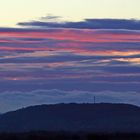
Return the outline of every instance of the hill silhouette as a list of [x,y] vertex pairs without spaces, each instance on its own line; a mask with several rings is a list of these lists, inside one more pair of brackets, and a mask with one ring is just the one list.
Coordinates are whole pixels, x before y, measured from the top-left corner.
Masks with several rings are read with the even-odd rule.
[[76,132],[80,131],[105,133],[107,132],[109,133],[120,132],[124,133],[126,132],[135,133],[140,132],[140,107],[135,106],[126,104],[108,104],[104,103],[98,104],[75,104],[71,103],[73,104],[65,104],[47,105],[43,105],[33,106],[10,112],[0,115],[0,132],[18,132],[39,131],[71,131]]

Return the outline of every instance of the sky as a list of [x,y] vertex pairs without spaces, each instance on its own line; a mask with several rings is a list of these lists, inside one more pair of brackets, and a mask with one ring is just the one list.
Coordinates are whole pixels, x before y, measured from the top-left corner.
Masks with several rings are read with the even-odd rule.
[[127,19],[131,18],[140,19],[140,7],[139,9],[140,1],[138,0],[0,0],[0,26],[15,26],[17,22],[32,20],[39,18],[48,14],[57,15],[57,16],[61,16],[66,20],[70,20],[74,21],[81,20],[87,18],[127,18]]
[[0,112],[5,112],[32,105],[41,104],[68,103],[74,102],[79,103],[93,103],[95,95],[97,102],[125,103],[134,104],[140,106],[139,99],[140,101],[140,26],[140,8],[139,10],[140,0],[68,0],[11,0],[5,0],[0,2],[0,84]]

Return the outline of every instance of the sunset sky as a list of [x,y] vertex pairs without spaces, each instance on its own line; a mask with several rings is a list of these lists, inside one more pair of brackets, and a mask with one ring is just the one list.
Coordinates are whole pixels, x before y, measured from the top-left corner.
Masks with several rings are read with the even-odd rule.
[[140,105],[140,21],[140,0],[4,0],[0,2],[0,112],[4,112],[31,105],[41,104],[64,103],[74,102],[83,103],[92,102],[95,95],[97,99],[97,102],[128,103],[138,105]]
[[34,20],[47,15],[50,14],[57,16],[61,16],[64,20],[68,20],[77,21],[82,20],[86,18],[122,18],[129,19],[131,18],[140,19],[140,7],[139,9],[140,4],[140,0],[1,0],[0,3],[0,25],[5,27],[6,26],[15,26],[17,22]]

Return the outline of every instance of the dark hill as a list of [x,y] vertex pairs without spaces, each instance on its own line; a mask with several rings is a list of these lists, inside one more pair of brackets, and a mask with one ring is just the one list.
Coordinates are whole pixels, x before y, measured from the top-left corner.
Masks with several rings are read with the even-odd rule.
[[10,112],[0,115],[0,132],[16,132],[37,131],[45,130],[48,131],[82,131],[103,132],[140,132],[140,108],[136,106],[124,104],[107,104],[101,103],[103,104],[65,104],[47,105],[33,106],[21,109],[16,111]]

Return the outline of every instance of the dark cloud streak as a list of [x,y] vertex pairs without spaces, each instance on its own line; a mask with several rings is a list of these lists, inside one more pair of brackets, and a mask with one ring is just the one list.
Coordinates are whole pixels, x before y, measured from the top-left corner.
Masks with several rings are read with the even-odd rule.
[[48,21],[44,22],[40,21],[22,22],[18,23],[18,25],[22,26],[39,27],[56,28],[68,28],[85,29],[121,29],[136,30],[140,30],[140,20],[136,20],[132,19],[128,20],[129,19],[85,19],[84,21],[74,22],[46,22]]

